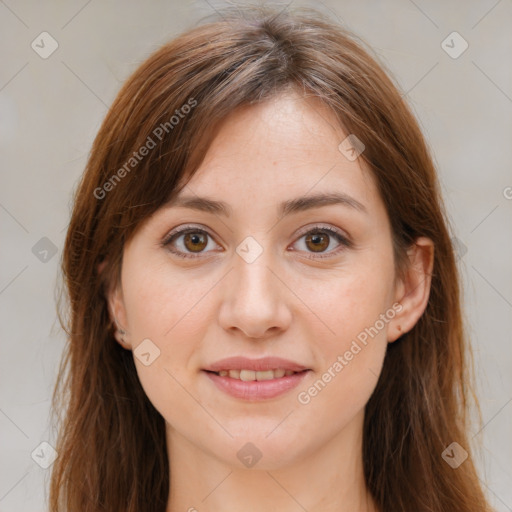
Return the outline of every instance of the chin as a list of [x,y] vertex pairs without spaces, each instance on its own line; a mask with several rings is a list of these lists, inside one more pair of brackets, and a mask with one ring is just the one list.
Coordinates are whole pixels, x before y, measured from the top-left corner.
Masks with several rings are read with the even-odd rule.
[[[244,469],[265,470],[269,471],[281,469],[294,464],[304,455],[309,447],[303,445],[303,440],[302,436],[295,436],[285,430],[279,433],[277,431],[269,434],[273,429],[264,428],[261,430],[251,429],[247,429],[243,435],[235,435],[235,439],[230,439],[229,444],[230,445],[229,452],[234,453],[234,458],[225,459],[225,451],[221,454],[221,458],[227,463],[240,469]],[[275,428],[280,422],[276,422],[272,428]]]

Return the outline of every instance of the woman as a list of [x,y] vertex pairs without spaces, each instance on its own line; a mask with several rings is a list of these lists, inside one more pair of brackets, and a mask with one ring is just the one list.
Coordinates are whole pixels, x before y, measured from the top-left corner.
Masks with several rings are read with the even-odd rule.
[[55,411],[69,405],[62,422],[51,484],[50,510],[167,511],[299,510],[353,512],[478,512],[489,511],[471,458],[466,430],[467,348],[461,317],[457,271],[433,163],[417,123],[384,70],[350,35],[317,14],[240,8],[185,33],[155,52],[125,83],[99,131],[76,197],[63,255],[63,270],[70,299],[69,344],[55,396]]

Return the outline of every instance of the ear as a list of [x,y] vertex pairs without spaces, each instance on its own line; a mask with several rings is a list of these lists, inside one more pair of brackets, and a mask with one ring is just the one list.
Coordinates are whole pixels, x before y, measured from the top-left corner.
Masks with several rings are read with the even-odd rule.
[[[131,349],[131,345],[129,341],[129,333],[127,327],[127,319],[126,310],[123,297],[121,284],[119,283],[108,288],[106,295],[109,316],[114,326],[114,336],[117,342],[125,349]],[[101,274],[106,264],[105,260],[97,266],[98,274]]]
[[409,261],[408,267],[404,273],[404,277],[399,279],[395,288],[395,301],[401,304],[402,308],[388,324],[388,341],[393,342],[403,334],[411,330],[425,311],[429,299],[432,273],[434,261],[434,244],[431,239],[424,237],[419,237],[412,246],[408,249],[407,253]]

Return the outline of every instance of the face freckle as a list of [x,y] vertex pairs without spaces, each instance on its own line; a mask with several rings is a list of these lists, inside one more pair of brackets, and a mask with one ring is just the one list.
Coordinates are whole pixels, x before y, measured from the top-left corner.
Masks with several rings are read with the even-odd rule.
[[[149,338],[160,354],[148,367],[135,357],[138,375],[147,396],[168,423],[172,440],[182,439],[228,463],[237,465],[236,451],[249,437],[264,455],[265,468],[275,468],[301,458],[334,440],[354,436],[361,428],[364,407],[374,389],[387,346],[387,328],[392,319],[380,320],[383,326],[378,330],[375,323],[391,308],[395,298],[395,275],[389,220],[371,174],[361,157],[351,162],[337,148],[346,135],[320,101],[287,94],[255,106],[241,108],[225,119],[200,168],[181,193],[186,197],[206,198],[229,205],[230,216],[176,205],[163,208],[138,230],[125,249],[121,276],[122,291],[115,305],[135,346]],[[278,357],[307,368],[297,385],[275,396],[246,399],[229,394],[204,370],[211,364],[234,355],[254,359]],[[172,230],[189,224],[208,233],[212,249],[191,258],[181,258],[159,243]],[[280,206],[301,197],[337,193],[345,200],[306,209],[296,206],[280,218]],[[172,249],[187,251],[183,235],[173,241]],[[316,253],[310,247],[329,241],[329,251]],[[332,232],[350,237],[350,244],[343,246]],[[318,238],[296,235],[304,226]],[[211,416],[199,404],[207,404]],[[370,328],[373,335],[360,335]]]

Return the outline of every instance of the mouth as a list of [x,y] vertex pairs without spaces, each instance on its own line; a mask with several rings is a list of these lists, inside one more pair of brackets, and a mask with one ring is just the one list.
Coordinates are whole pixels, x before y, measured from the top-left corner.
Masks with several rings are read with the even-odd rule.
[[257,359],[253,359],[240,356],[235,356],[215,363],[202,370],[216,389],[233,398],[241,400],[254,402],[285,396],[294,388],[299,385],[312,370],[292,361],[275,357],[268,357]]
[[234,356],[214,362],[201,370],[205,374],[218,390],[237,399],[248,401],[259,401],[284,395],[298,385],[312,370],[296,362],[290,360],[272,356],[255,359],[243,356]]

